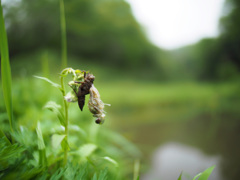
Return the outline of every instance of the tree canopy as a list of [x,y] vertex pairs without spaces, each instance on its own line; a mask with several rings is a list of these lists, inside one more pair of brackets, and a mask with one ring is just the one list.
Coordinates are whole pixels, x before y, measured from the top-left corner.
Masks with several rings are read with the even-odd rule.
[[[157,64],[156,53],[156,48],[148,41],[142,28],[133,16],[130,6],[126,1],[122,0],[69,0],[65,1],[65,9],[67,32],[67,40],[68,52],[70,56],[75,56],[89,61],[100,62],[109,66],[115,66],[124,68],[147,67],[155,68]],[[60,51],[60,29],[59,4],[59,0],[43,0],[39,1],[35,0],[30,1],[26,0],[22,0],[13,5],[8,7],[6,11],[6,20],[8,24],[8,28],[9,42],[11,55],[15,55],[36,51],[40,49],[50,49]]]

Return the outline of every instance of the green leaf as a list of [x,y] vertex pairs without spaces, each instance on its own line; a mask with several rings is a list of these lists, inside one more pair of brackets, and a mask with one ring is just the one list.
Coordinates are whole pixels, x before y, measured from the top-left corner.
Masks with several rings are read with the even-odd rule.
[[0,128],[0,138],[3,138],[8,145],[12,144],[11,143],[6,136],[2,130]]
[[40,124],[38,121],[36,131],[37,132],[38,140],[38,149],[42,150],[45,149],[45,146],[43,138],[41,129]]
[[196,175],[192,180],[196,180],[202,173],[200,173]]
[[66,169],[61,168],[59,169],[51,176],[50,180],[57,180],[61,179],[62,175],[63,176]]
[[203,172],[201,174],[198,179],[199,180],[207,180],[210,175],[215,167],[215,166],[216,165],[212,166],[207,169]]
[[94,144],[92,144],[88,143],[90,144],[85,144],[79,148],[78,152],[82,158],[85,158],[91,155],[97,148],[98,147]]
[[77,179],[75,177],[77,172],[81,171],[80,170],[79,167],[80,166],[76,164],[76,165],[71,164],[73,163],[68,163],[66,166],[66,171],[64,173],[64,179],[69,179],[69,180],[73,179]]
[[78,127],[80,126],[74,125],[69,125],[68,129],[69,127],[69,132],[76,132],[80,134],[81,134],[82,137],[86,138],[87,136],[87,135],[86,131],[82,128]]
[[76,178],[75,179],[83,180],[88,178],[86,177],[88,172],[88,165],[86,162],[85,164],[80,166],[79,169],[79,171],[77,171]]
[[94,175],[92,178],[92,180],[99,180],[97,178],[97,174],[95,172]]
[[39,165],[46,166],[47,164],[46,152],[45,148],[45,144],[43,138],[41,129],[40,124],[40,122],[38,122],[36,130],[38,138],[38,143],[39,159]]
[[14,179],[35,179],[35,178],[38,174],[42,174],[44,169],[42,168],[37,167],[35,168],[28,169],[21,173],[21,175],[18,175],[18,173]]
[[115,161],[115,160],[111,158],[106,156],[107,157],[103,157],[103,159],[111,163],[117,167],[120,165]]
[[58,148],[65,137],[67,135],[62,135],[54,134],[52,137],[52,145],[54,149]]
[[105,169],[100,171],[98,180],[107,180],[107,174],[108,170],[106,167]]
[[70,148],[67,140],[66,137],[62,140],[61,145],[61,146],[64,151],[66,151],[70,150]]
[[47,78],[46,77],[34,76],[36,78],[41,79],[49,83],[53,86],[57,88],[61,91],[62,91],[62,89],[60,85],[56,83],[53,82]]
[[182,178],[182,171],[180,175],[178,178],[178,180],[181,180]]
[[43,150],[39,149],[39,165],[42,166],[47,166],[46,150],[47,149],[41,149]]
[[20,146],[17,144],[16,143],[12,145],[12,144],[7,143],[4,137],[0,138],[0,165],[1,163],[0,169],[1,171],[2,165],[6,164],[10,161],[14,161],[13,160],[18,158],[19,156],[20,158],[20,154],[26,149],[22,146]]
[[12,97],[12,87],[11,69],[9,59],[8,43],[7,36],[5,28],[4,20],[3,16],[1,0],[0,3],[0,42],[1,60],[1,70],[2,82],[3,94],[6,108],[9,120],[10,127],[12,132],[13,132],[13,124],[12,126],[13,118]]
[[52,101],[50,101],[43,107],[50,110],[51,111],[56,114],[62,126],[66,127],[66,123],[65,118],[63,114],[61,106]]

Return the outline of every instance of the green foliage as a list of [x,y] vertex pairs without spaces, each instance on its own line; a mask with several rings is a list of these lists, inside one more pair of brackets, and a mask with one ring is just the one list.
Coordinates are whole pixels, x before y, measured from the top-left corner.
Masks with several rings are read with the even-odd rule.
[[41,129],[40,124],[39,122],[38,122],[36,130],[38,138],[38,143],[39,159],[39,165],[42,166],[46,166],[47,164],[46,151],[45,144],[43,138]]
[[[227,0],[225,3],[223,16],[220,21],[220,35],[215,38],[207,38],[203,39],[195,44],[184,47],[173,51],[169,54],[171,61],[174,61],[174,63],[170,65],[170,71],[174,72],[178,75],[180,75],[180,79],[186,79],[188,78],[196,80],[219,81],[224,81],[235,80],[239,79],[240,61],[239,51],[240,45],[240,39],[239,35],[240,29],[240,5],[238,0]],[[174,76],[176,78],[178,77]]]
[[[51,121],[52,117],[41,109],[45,100],[44,96],[51,97],[51,88],[46,90],[46,85],[36,86],[26,81],[17,88],[21,89],[17,94],[17,100],[14,100],[16,110],[25,99],[31,93],[31,98],[27,99],[28,103],[22,103],[27,105],[19,109],[20,113],[15,113],[17,121],[20,126],[15,128],[18,130],[9,134],[15,139],[16,143],[12,144],[8,140],[3,131],[1,131],[0,148],[0,175],[1,179],[54,179],[89,179],[104,180],[110,177],[110,179],[118,179],[126,174],[116,175],[116,169],[120,167],[121,161],[118,155],[121,154],[127,156],[129,149],[120,150],[116,153],[115,151],[109,151],[102,145],[105,140],[103,135],[111,136],[111,133],[99,134],[97,128],[83,119],[77,125],[72,122],[68,126],[68,104],[64,100],[64,108],[50,100],[44,107],[54,112],[57,116],[63,128],[59,130],[61,127],[57,121]],[[35,77],[46,81],[61,91],[63,96],[65,96],[65,91],[63,78],[68,74],[73,74],[74,81],[83,80],[83,73],[79,70],[73,71],[69,68],[61,73],[61,86],[44,77]],[[107,148],[112,147],[118,149],[107,140]],[[119,143],[131,144],[125,140]],[[11,84],[11,76],[7,76],[10,80],[7,82]],[[29,114],[35,114],[31,118],[28,117]],[[1,46],[7,48],[7,45]],[[38,87],[44,87],[43,90]],[[10,72],[7,67],[7,72]],[[5,28],[1,26],[2,30]],[[59,100],[60,98],[54,97]],[[81,123],[81,129],[79,126]],[[130,149],[134,147],[133,145]]]
[[47,78],[38,76],[33,76],[36,78],[41,79],[49,83],[53,86],[61,90],[62,92],[61,86],[58,84],[53,82]]
[[118,162],[111,158],[106,156],[107,157],[103,157],[103,159],[113,164],[117,167],[119,166]]
[[56,149],[59,147],[66,135],[62,135],[54,134],[52,137],[52,146],[55,150]]
[[1,147],[0,156],[0,168],[1,170],[0,175],[1,179],[17,179],[15,178],[24,179],[29,179],[35,176],[41,172],[43,170],[39,167],[34,167],[32,164],[34,160],[29,160],[33,157],[29,156],[30,155],[29,151],[26,150],[27,148],[17,143],[13,144],[7,144],[3,138],[1,138],[0,141],[0,149]]
[[[67,140],[66,138],[65,129],[57,128],[60,124],[56,121],[50,121],[46,115],[40,119],[47,119],[45,120],[41,120],[41,129],[38,123],[37,132],[37,137],[35,134],[35,138],[38,139],[38,147],[37,143],[33,144],[30,138],[31,131],[28,131],[24,128],[19,132],[14,135],[17,141],[27,146],[28,152],[33,152],[29,156],[35,158],[29,162],[36,167],[43,167],[46,169],[41,171],[41,175],[35,175],[39,178],[51,178],[56,179],[60,178],[71,179],[76,176],[80,177],[85,176],[84,173],[80,174],[74,174],[74,169],[72,169],[68,166],[78,167],[87,162],[90,164],[87,168],[88,172],[86,172],[87,179],[95,178],[100,179],[106,179],[106,172],[108,176],[116,179],[124,176],[126,172],[116,173],[119,169],[123,168],[122,158],[125,157],[138,156],[138,149],[124,138],[113,132],[104,130],[104,134],[102,131],[98,133],[98,129],[95,124],[89,124],[89,121],[78,121],[74,121],[68,126],[69,136]],[[61,106],[50,100],[44,107],[54,112],[57,116],[61,125],[66,128],[65,119]],[[69,74],[73,74],[73,78],[77,80],[82,78],[80,70],[74,71],[71,69],[67,69],[61,72],[64,78]],[[64,158],[63,152],[68,151],[68,159],[70,159],[71,163],[66,163],[66,166],[61,166],[61,163]],[[59,86],[45,78],[39,77],[58,88]],[[125,148],[119,149],[112,144],[117,140],[117,146],[121,146]],[[49,173],[45,173],[45,170],[51,167],[54,167]],[[108,170],[101,171],[103,167],[108,167]],[[36,96],[32,100],[37,99],[42,97]],[[51,96],[51,92],[49,90],[47,96]],[[24,136],[28,137],[24,143]],[[110,149],[117,149],[113,151]],[[33,90],[32,92],[37,92]],[[40,111],[42,111],[40,106]],[[121,158],[119,156],[121,153]],[[58,168],[62,167],[62,169]]]
[[[211,174],[213,170],[215,167],[216,166],[211,166],[213,167],[210,167],[204,171],[196,175],[192,180],[198,180],[196,179],[201,180],[208,180],[208,178]],[[182,176],[183,174],[182,172],[178,178],[178,180],[182,180]]]
[[[129,75],[147,79],[170,80],[222,80],[226,81],[238,78],[240,66],[239,53],[239,37],[240,17],[239,4],[237,0],[228,0],[224,8],[228,8],[220,22],[221,30],[219,37],[213,38],[207,38],[202,40],[196,44],[168,52],[153,46],[147,39],[141,27],[134,18],[132,14],[130,5],[125,0],[111,1],[87,0],[78,0],[60,1],[60,18],[59,15],[59,0],[53,0],[33,1],[23,0],[18,2],[15,6],[11,6],[6,3],[6,21],[8,25],[9,42],[12,55],[19,55],[25,52],[41,51],[46,48],[50,51],[54,51],[60,54],[60,49],[59,44],[62,43],[62,63],[57,64],[66,64],[67,49],[66,45],[68,42],[68,52],[70,56],[76,63],[84,61],[86,65],[93,64],[115,69],[122,70]],[[61,56],[56,60],[60,63]],[[34,57],[31,61],[37,61]],[[143,70],[145,73],[138,73]],[[68,63],[70,65],[70,58]]]
[[[207,169],[203,172],[201,173],[198,179],[199,180],[207,180],[210,175],[215,167],[216,166],[213,166]],[[195,180],[195,179],[196,178],[192,179]]]
[[[1,179],[17,178],[24,179],[29,179],[34,177],[34,179],[65,179],[69,180],[74,179],[91,179],[91,176],[94,177],[98,176],[100,180],[106,179],[108,172],[106,168],[97,172],[93,173],[93,170],[88,163],[84,163],[81,165],[72,163],[68,163],[65,167],[60,167],[52,166],[49,171],[53,173],[48,174],[45,168],[41,168],[43,164],[38,164],[34,162],[38,161],[32,156],[36,156],[32,152],[27,150],[30,147],[25,147],[17,143],[13,144],[7,144],[4,138],[0,138],[0,173]],[[18,136],[22,136],[24,134],[18,134]],[[52,160],[51,158],[48,159]],[[49,163],[52,164],[52,162]]]
[[[99,174],[98,178],[95,178],[96,180],[107,180],[107,173],[108,171],[106,167],[105,169],[100,171]],[[97,177],[95,176],[96,174],[95,172],[94,176]],[[93,178],[93,179],[94,179],[94,178]]]
[[12,87],[11,71],[9,59],[8,44],[6,31],[3,17],[2,4],[0,0],[0,43],[1,61],[1,76],[2,80],[3,94],[6,108],[9,120],[10,127],[13,132],[13,117],[12,98]]
[[84,144],[84,145],[80,147],[77,153],[79,153],[80,156],[84,159],[91,155],[97,148],[98,147],[94,144]]
[[182,180],[182,171],[180,175],[178,178],[178,180]]
[[[113,179],[127,179],[134,169],[134,179],[139,179],[140,162],[136,160],[133,165],[133,159],[138,159],[142,156],[138,148],[121,135],[105,127],[99,127],[93,123],[90,114],[85,111],[81,112],[77,107],[69,105],[64,100],[64,109],[58,104],[63,100],[51,88],[44,83],[32,79],[26,78],[14,82],[14,114],[19,125],[16,132],[10,133],[17,143],[11,144],[4,133],[9,134],[4,123],[4,113],[0,118],[2,124],[0,134],[0,179],[92,179],[96,180]],[[167,61],[173,57],[166,55],[167,59],[163,62],[159,62],[159,49],[155,48],[148,42],[136,20],[132,16],[130,6],[124,1],[70,0],[65,3],[70,51],[71,55],[80,56],[97,64],[100,59],[102,64],[119,67],[122,74],[126,72],[121,68],[130,69],[134,74],[135,68],[139,80],[141,75],[151,79],[151,71],[158,70],[160,66],[167,65],[164,71],[176,77],[180,76],[181,68],[186,70],[184,75],[193,74],[192,78],[210,77],[214,63],[206,61],[213,58],[211,50],[218,51],[218,46],[214,39],[205,39],[193,48],[194,52],[182,57],[185,61],[179,63],[180,70]],[[212,111],[211,104],[217,103],[216,108],[222,108],[233,111],[230,101],[232,97],[232,89],[228,85],[216,86],[222,99],[214,99],[216,93],[210,85],[183,84],[179,85],[157,85],[144,82],[140,84],[130,81],[128,85],[114,80],[109,86],[100,83],[106,102],[114,104],[113,111],[109,114],[116,124],[126,123],[130,126],[135,126],[137,121],[142,122],[154,117],[159,117],[159,109],[161,105],[161,119],[181,121],[179,117],[189,116],[190,112],[195,117],[203,107],[207,107],[205,111]],[[56,25],[58,21],[58,1],[54,0],[33,1],[21,0],[16,6],[8,7],[6,14],[9,23],[10,45],[14,55],[44,48],[58,49],[60,33]],[[45,81],[57,88],[65,95],[63,78],[76,72],[66,68],[61,74],[61,85],[55,83],[44,77],[35,76]],[[5,61],[7,78],[2,79],[4,91],[8,93],[8,99],[11,99],[11,76],[9,62]],[[213,166],[194,178],[206,180],[213,170]],[[184,112],[176,110],[172,113],[162,110],[171,106],[182,107]],[[63,51],[66,51],[66,27],[62,26]],[[64,22],[63,0],[60,0],[61,22]],[[137,112],[134,118],[127,113],[122,113],[124,110],[128,112],[132,110]],[[151,114],[144,115],[142,110],[149,107]],[[53,114],[41,109],[47,101],[46,108],[54,112]],[[44,74],[48,74],[47,59],[44,66],[46,70]],[[21,18],[16,17],[22,11],[26,14]],[[7,45],[1,45],[6,53]],[[192,57],[197,57],[194,61],[190,63]],[[70,123],[68,126],[68,106]],[[64,58],[68,52],[63,52]],[[56,115],[59,119],[60,125],[56,119]],[[68,64],[63,60],[61,64]],[[108,73],[106,79],[111,78]],[[121,84],[124,89],[116,85]],[[41,122],[41,129],[37,122]],[[43,6],[46,11],[42,13]],[[141,71],[138,67],[146,69]],[[115,69],[111,71],[116,75]],[[63,159],[69,160],[62,163]],[[230,71],[232,67],[230,63],[229,67]],[[78,79],[83,80],[82,75]],[[5,27],[1,26],[0,31]],[[119,75],[126,82],[123,76]],[[129,99],[128,104],[125,99]],[[182,173],[178,179],[182,178]],[[21,46],[16,45],[20,42]]]
[[6,143],[5,139],[3,138],[1,138],[0,141],[0,170],[4,170],[5,169],[11,165],[20,157],[18,156],[26,149],[22,146],[17,145],[19,144],[10,144]]
[[48,109],[53,112],[53,113],[57,115],[58,118],[60,123],[61,123],[61,125],[65,127],[66,125],[66,120],[64,116],[62,111],[62,107],[54,102],[53,101],[49,101],[44,107],[44,108]]
[[50,180],[58,180],[62,178],[65,172],[65,169],[61,168],[59,169],[51,176]]

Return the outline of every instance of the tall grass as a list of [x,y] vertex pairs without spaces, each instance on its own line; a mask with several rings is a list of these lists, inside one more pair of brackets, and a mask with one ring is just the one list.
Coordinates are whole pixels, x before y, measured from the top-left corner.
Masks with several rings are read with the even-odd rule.
[[12,98],[12,89],[11,85],[12,85],[11,75],[11,71],[9,59],[9,54],[8,45],[7,36],[5,28],[4,20],[3,16],[2,5],[1,0],[0,1],[0,40],[1,58],[1,72],[2,80],[3,94],[6,108],[9,120],[10,128],[13,133],[13,117]]
[[65,13],[64,2],[64,0],[60,0],[60,13],[61,29],[61,38],[62,54],[62,69],[66,68],[67,66],[67,44],[66,29]]
[[[62,53],[62,69],[66,68],[67,66],[67,44],[66,29],[65,12],[64,4],[64,0],[60,0],[60,10],[61,28],[61,35]],[[63,101],[64,105],[65,117],[66,126],[65,127],[65,136],[64,141],[67,142],[68,142],[68,104],[64,99]],[[68,151],[67,145],[65,145],[64,152],[64,163],[66,166],[67,161]],[[63,97],[66,95],[65,90],[63,77],[61,77],[61,85]]]

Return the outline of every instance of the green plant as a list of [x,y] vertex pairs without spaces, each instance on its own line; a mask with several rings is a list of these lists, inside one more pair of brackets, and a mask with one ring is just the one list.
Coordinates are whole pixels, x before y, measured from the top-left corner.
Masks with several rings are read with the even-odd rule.
[[[192,180],[198,180],[196,179],[201,180],[208,180],[208,178],[211,174],[215,167],[216,166],[212,166],[208,168],[204,171],[196,175]],[[178,180],[182,180],[182,174],[184,173],[181,173],[178,179]]]
[[3,94],[6,108],[8,116],[11,132],[13,132],[13,117],[12,98],[12,88],[11,69],[9,59],[8,43],[7,38],[4,21],[3,15],[2,6],[1,0],[0,1],[0,41],[1,59],[1,72],[2,80]]
[[[35,87],[28,84],[35,84],[26,79],[22,82],[15,82],[15,90],[20,90],[16,101],[13,105],[21,109],[16,114],[16,125],[13,129],[13,113],[11,87],[11,72],[8,53],[7,37],[5,31],[2,10],[2,6],[0,6],[0,35],[2,78],[3,93],[9,121],[10,129],[4,124],[3,128],[0,132],[0,179],[49,179],[53,180],[62,179],[91,179],[95,180],[114,179],[121,179],[129,173],[124,167],[131,161],[128,154],[133,154],[139,156],[139,150],[124,138],[116,133],[106,129],[100,132],[98,126],[89,122],[85,123],[87,118],[83,116],[79,123],[72,121],[69,125],[69,104],[66,100],[73,102],[78,101],[79,87],[84,83],[87,72],[66,68],[61,72],[60,85],[55,83],[44,77],[37,77],[48,82],[60,90],[63,98],[63,107],[55,102],[51,101],[45,104],[44,108],[52,111],[56,114],[60,124],[56,121],[53,121],[54,117],[48,114],[46,116],[45,110],[39,110],[37,107],[43,103],[42,95],[45,94],[49,99],[50,93],[46,84],[41,84],[45,92],[39,91],[39,87]],[[94,86],[89,86],[90,95],[89,108],[91,113],[97,118],[96,122],[100,125],[103,121],[105,115],[103,109],[104,105],[100,99],[99,94]],[[68,83],[72,88],[69,94],[65,92],[64,79],[68,74],[72,74],[74,79]],[[63,45],[62,66],[67,66],[66,49],[66,29],[62,34],[65,38]],[[60,1],[61,11],[61,19],[64,19],[64,8],[63,1]],[[31,128],[24,126],[22,119],[28,123],[34,123]],[[31,92],[31,99],[25,99],[24,94]],[[36,119],[29,118],[28,114],[34,114]],[[79,93],[85,97],[86,93]],[[30,100],[32,104],[25,104]],[[46,71],[45,75],[48,75],[48,71]],[[65,29],[65,25],[61,28]]]
[[62,69],[66,67],[67,67],[67,44],[66,29],[65,15],[64,0],[60,0],[60,12],[61,28],[61,38],[62,54]]
[[[90,74],[85,71],[75,70],[71,68],[66,68],[60,73],[61,85],[55,83],[48,79],[44,77],[34,76],[37,78],[44,80],[48,82],[61,91],[63,98],[64,109],[59,105],[51,101],[46,104],[44,107],[54,112],[57,116],[61,125],[64,129],[64,134],[59,135],[55,142],[61,145],[64,152],[64,166],[67,162],[68,153],[69,149],[68,136],[69,122],[68,113],[68,109],[69,105],[68,102],[78,102],[80,110],[82,110],[85,103],[85,95],[90,94],[90,99],[88,105],[90,111],[96,119],[96,124],[103,124],[105,116],[103,108],[105,104],[101,101],[99,91],[94,87],[93,82],[95,78],[92,74]],[[64,85],[64,79],[68,74],[72,74],[72,80],[67,83],[73,89],[66,94],[66,91]],[[39,130],[38,133],[41,134]],[[41,140],[41,135],[40,138]]]

